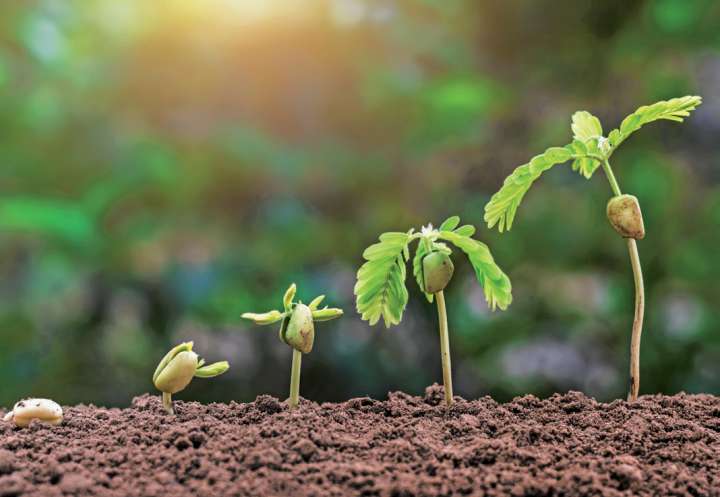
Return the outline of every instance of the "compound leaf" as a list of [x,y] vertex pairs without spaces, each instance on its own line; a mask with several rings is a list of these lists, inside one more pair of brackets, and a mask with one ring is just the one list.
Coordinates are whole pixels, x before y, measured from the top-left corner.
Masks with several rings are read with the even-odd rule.
[[530,162],[516,168],[512,174],[506,178],[501,189],[492,196],[489,202],[485,207],[484,219],[490,229],[497,225],[500,232],[511,228],[517,209],[525,194],[533,183],[545,171],[556,165],[567,161],[573,157],[572,151],[566,147],[550,147],[543,153],[532,158]]
[[504,311],[512,301],[511,283],[508,277],[495,262],[487,246],[472,238],[460,235],[455,232],[441,231],[439,236],[455,245],[467,255],[471,264],[475,270],[476,276],[484,291],[485,297],[489,307],[494,310],[498,307]]
[[405,284],[406,275],[405,258],[406,249],[411,237],[411,233],[402,233],[396,232],[381,234],[379,243],[372,245],[365,250],[363,256],[366,261],[358,271],[356,284],[354,290],[356,297],[356,306],[363,319],[374,325],[382,317],[387,328],[400,322],[408,300],[408,294]]
[[615,147],[635,131],[639,129],[644,125],[657,120],[668,120],[677,122],[681,122],[698,106],[703,102],[701,96],[685,96],[683,97],[675,98],[665,101],[660,101],[650,105],[642,106],[623,120],[617,134],[614,129],[609,136],[611,145]]

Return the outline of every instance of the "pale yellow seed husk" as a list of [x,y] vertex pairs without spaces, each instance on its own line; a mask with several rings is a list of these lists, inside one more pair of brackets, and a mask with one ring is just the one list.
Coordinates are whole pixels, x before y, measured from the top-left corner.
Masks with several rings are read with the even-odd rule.
[[61,406],[55,402],[49,399],[26,399],[16,403],[12,411],[5,416],[5,419],[13,422],[19,427],[27,427],[34,418],[42,422],[54,425],[60,424],[63,419],[63,412]]

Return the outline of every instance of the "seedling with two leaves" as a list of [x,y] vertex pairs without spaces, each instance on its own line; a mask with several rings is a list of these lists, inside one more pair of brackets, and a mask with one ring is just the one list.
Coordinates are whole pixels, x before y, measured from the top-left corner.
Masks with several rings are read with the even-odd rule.
[[313,347],[315,337],[314,322],[328,321],[342,316],[343,310],[336,308],[318,308],[326,296],[319,296],[306,305],[301,302],[293,302],[298,288],[293,283],[286,292],[283,299],[283,311],[275,310],[260,314],[254,313],[245,313],[241,316],[259,325],[268,325],[280,322],[279,338],[293,349],[290,389],[290,396],[288,402],[290,409],[294,409],[299,404],[299,392],[302,354],[310,353]]
[[634,196],[622,193],[609,161],[616,149],[633,133],[646,124],[659,120],[682,122],[703,100],[698,96],[685,96],[640,107],[622,121],[620,127],[611,131],[605,136],[599,119],[586,111],[576,112],[572,117],[573,142],[563,147],[551,147],[541,154],[534,157],[526,164],[520,166],[505,180],[503,185],[486,206],[484,218],[490,228],[497,226],[500,232],[511,228],[518,208],[525,194],[542,173],[555,165],[572,161],[572,168],[589,180],[598,168],[602,166],[613,193],[607,205],[607,216],[614,229],[626,240],[633,272],[636,292],[635,299],[635,312],[631,339],[630,384],[628,400],[634,401],[638,397],[640,376],[639,365],[640,344],[643,321],[645,300],[642,273],[636,241],[645,237],[645,229],[638,199]]
[[379,242],[367,248],[362,256],[366,261],[359,270],[354,292],[357,298],[357,311],[373,326],[382,318],[387,328],[400,323],[408,301],[408,292],[405,284],[406,276],[406,262],[410,260],[410,244],[418,240],[413,259],[413,273],[420,288],[430,303],[436,301],[438,310],[442,369],[446,405],[452,405],[453,395],[448,325],[444,294],[444,290],[451,280],[454,273],[454,266],[451,258],[452,250],[445,242],[450,242],[466,254],[483,289],[488,304],[493,310],[498,307],[504,311],[512,300],[510,280],[496,264],[487,246],[473,238],[476,229],[470,225],[459,226],[460,218],[454,215],[442,223],[437,230],[431,224],[417,232],[413,229],[407,232],[390,232],[380,235]]

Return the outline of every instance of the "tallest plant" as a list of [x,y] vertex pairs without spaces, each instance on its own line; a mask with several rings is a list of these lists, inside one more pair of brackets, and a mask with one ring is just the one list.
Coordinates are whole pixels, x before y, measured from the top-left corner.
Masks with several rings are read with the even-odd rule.
[[572,168],[589,180],[598,168],[602,167],[613,193],[607,205],[607,215],[612,227],[626,240],[634,277],[635,289],[635,309],[631,340],[630,377],[628,400],[634,401],[638,397],[640,376],[639,365],[640,345],[645,301],[642,272],[636,240],[644,238],[645,230],[638,199],[631,195],[623,194],[610,164],[610,158],[617,148],[633,133],[644,125],[657,120],[683,121],[703,100],[698,96],[685,96],[640,107],[622,121],[620,128],[611,130],[605,138],[599,119],[586,111],[576,112],[572,117],[573,142],[563,147],[551,147],[541,154],[534,157],[526,164],[520,166],[505,180],[501,189],[493,196],[485,208],[485,220],[490,228],[497,225],[500,232],[511,228],[517,209],[522,199],[533,183],[545,171],[558,164],[572,161]]

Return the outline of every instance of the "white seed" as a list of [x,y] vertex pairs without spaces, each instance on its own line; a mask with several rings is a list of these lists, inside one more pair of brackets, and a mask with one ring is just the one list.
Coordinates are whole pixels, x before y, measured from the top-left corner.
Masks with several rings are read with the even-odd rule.
[[7,414],[4,419],[13,422],[19,427],[27,427],[33,419],[37,419],[43,422],[54,425],[60,424],[63,419],[63,411],[59,404],[49,399],[25,399],[16,403],[12,411]]

